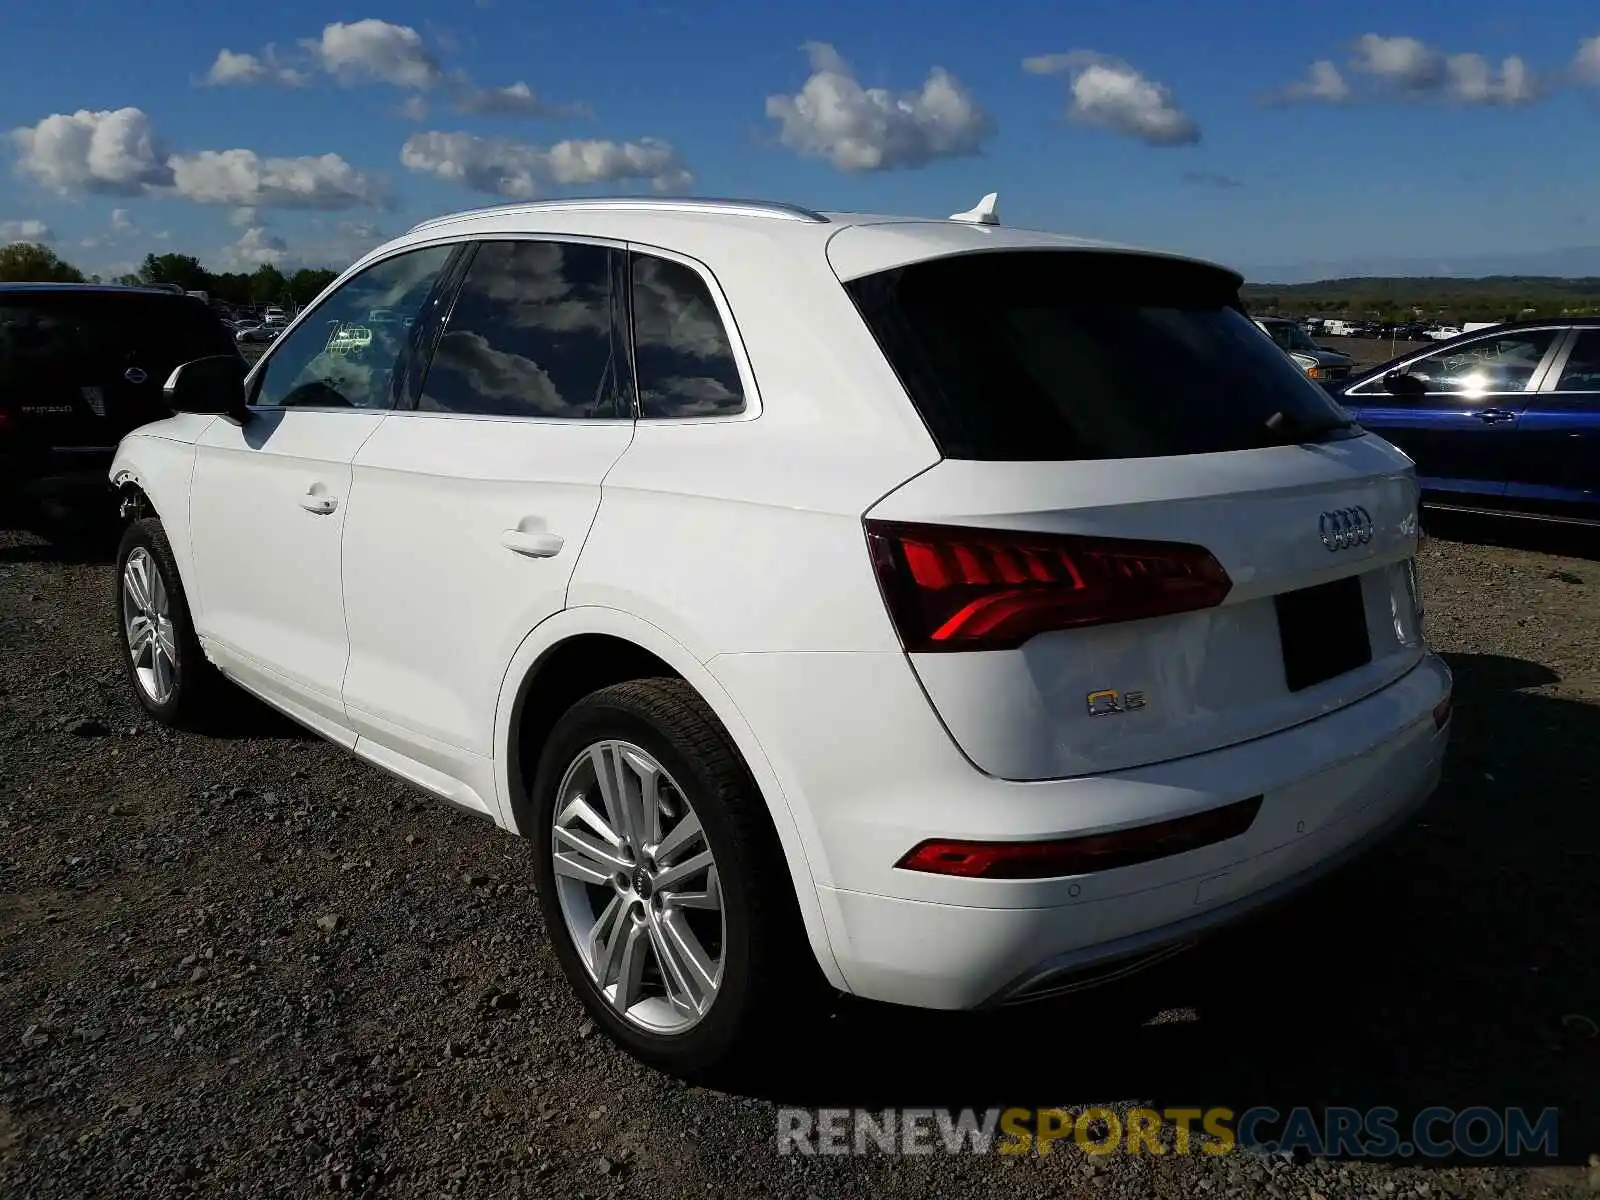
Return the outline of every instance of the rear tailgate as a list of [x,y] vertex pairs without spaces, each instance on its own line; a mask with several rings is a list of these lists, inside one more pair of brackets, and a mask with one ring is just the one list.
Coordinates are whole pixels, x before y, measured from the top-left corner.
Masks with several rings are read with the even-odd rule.
[[[911,654],[911,660],[933,705],[964,752],[985,772],[1010,779],[1052,778],[1117,770],[1230,745],[1305,721],[1365,697],[1413,667],[1424,652],[1410,565],[1417,540],[1417,489],[1409,470],[1387,444],[1368,438],[1319,447],[1292,446],[1146,462],[992,463],[945,461],[888,496],[869,513],[870,519],[986,529],[1191,543],[1209,549],[1233,584],[1219,607],[1036,635],[1016,649]],[[1333,536],[1334,550],[1324,544],[1324,512],[1371,515],[1370,541]],[[1370,660],[1347,644],[1354,621],[1366,636]]]

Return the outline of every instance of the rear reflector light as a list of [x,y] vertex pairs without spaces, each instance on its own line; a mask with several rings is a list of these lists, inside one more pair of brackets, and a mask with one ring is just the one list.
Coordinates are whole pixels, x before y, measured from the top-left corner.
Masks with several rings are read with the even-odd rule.
[[892,619],[907,650],[916,652],[1013,649],[1043,632],[1141,619],[1219,606],[1232,587],[1228,575],[1208,550],[1189,544],[915,524],[870,520],[865,521],[872,562]]
[[1434,707],[1432,715],[1437,730],[1443,730],[1451,718],[1453,706],[1453,696],[1447,696]]
[[968,878],[1005,879],[1032,879],[1082,874],[1125,867],[1199,849],[1242,834],[1249,828],[1261,807],[1262,797],[1256,796],[1236,803],[1185,817],[1098,835],[1039,842],[987,842],[932,839],[922,842],[896,864],[899,868],[927,873]]

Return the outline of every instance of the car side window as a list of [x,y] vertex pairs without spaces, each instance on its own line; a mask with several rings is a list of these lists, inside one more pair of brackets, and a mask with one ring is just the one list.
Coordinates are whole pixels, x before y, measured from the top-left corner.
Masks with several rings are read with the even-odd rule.
[[317,407],[379,409],[390,408],[394,373],[408,342],[411,328],[456,246],[444,245],[421,248],[380,261],[350,279],[312,311],[293,330],[277,339],[257,374],[251,404],[262,407]]
[[1436,352],[1412,363],[1407,369],[1408,374],[1422,382],[1426,394],[1458,397],[1488,394],[1518,393],[1526,390],[1542,361],[1561,331],[1554,329],[1538,329],[1495,335]]
[[613,250],[593,244],[526,240],[484,242],[478,246],[433,354],[418,402],[419,411],[551,419],[601,419],[631,416],[631,407],[619,390],[612,285]]
[[636,379],[643,418],[688,418],[737,414],[746,409],[743,385],[730,339],[706,281],[697,271],[679,262],[635,252],[631,264],[633,334]]
[[1582,392],[1600,392],[1600,330],[1587,329],[1579,331],[1573,347],[1554,389],[1557,393]]

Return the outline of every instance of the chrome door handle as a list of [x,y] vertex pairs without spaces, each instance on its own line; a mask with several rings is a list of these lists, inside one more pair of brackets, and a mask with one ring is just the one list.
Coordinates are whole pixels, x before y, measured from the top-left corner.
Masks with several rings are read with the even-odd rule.
[[1508,422],[1515,419],[1516,413],[1512,410],[1501,408],[1491,408],[1479,411],[1473,414],[1478,419],[1488,424]]
[[332,513],[338,508],[338,501],[334,497],[312,494],[307,494],[301,498],[299,502],[301,507],[308,512],[319,515],[327,515]]
[[501,533],[500,542],[502,546],[516,553],[532,558],[548,558],[557,555],[564,547],[564,540],[561,536],[547,532],[527,532],[517,529],[507,529]]

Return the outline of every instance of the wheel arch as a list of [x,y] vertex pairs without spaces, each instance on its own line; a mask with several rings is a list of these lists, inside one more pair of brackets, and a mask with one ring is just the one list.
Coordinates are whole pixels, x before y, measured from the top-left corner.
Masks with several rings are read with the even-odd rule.
[[[619,610],[594,605],[566,609],[543,622],[527,635],[513,657],[502,683],[495,714],[495,791],[503,826],[513,833],[521,832],[528,803],[527,790],[537,758],[532,748],[523,744],[525,725],[529,741],[537,741],[567,707],[559,702],[622,680],[664,674],[684,680],[707,703],[739,751],[754,780],[781,847],[813,954],[831,985],[848,990],[834,956],[810,861],[809,847],[779,781],[755,734],[729,695],[696,657],[665,630]],[[529,703],[541,681],[554,684],[552,704],[530,711]],[[606,660],[593,666],[590,653],[598,653]],[[582,681],[583,692],[572,696],[576,681]]]

